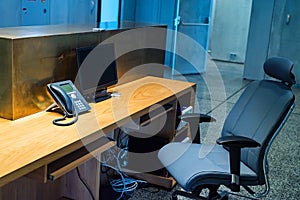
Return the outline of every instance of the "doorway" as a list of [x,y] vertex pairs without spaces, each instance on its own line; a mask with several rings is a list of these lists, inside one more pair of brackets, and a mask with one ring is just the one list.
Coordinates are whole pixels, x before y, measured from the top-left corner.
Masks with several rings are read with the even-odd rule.
[[[178,37],[178,34],[175,33],[174,42],[174,50],[175,54],[173,56],[172,68],[173,74],[179,73],[180,74],[196,74],[200,73],[205,72],[206,66],[208,45],[210,28],[211,18],[212,0],[204,0],[200,2],[197,0],[178,0],[177,3],[176,9],[175,26],[175,30],[187,37]],[[178,55],[178,52],[183,52],[187,56],[184,58]],[[193,40],[192,44],[193,46],[188,45],[191,38]],[[192,65],[191,61],[196,64]],[[196,42],[199,45],[195,45]]]
[[245,59],[249,28],[250,20],[252,5],[252,0],[231,0],[221,1],[215,0],[213,19],[213,24],[210,43],[211,55],[212,59],[217,60],[233,62],[240,63],[244,63]]

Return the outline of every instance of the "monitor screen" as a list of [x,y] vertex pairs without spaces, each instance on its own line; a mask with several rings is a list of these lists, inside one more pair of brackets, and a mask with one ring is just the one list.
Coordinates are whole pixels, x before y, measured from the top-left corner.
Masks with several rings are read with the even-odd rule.
[[77,57],[78,71],[79,87],[81,91],[84,95],[94,93],[102,90],[106,90],[107,87],[116,84],[118,81],[115,53],[114,44],[102,44],[97,46],[91,47],[82,47],[76,49]]

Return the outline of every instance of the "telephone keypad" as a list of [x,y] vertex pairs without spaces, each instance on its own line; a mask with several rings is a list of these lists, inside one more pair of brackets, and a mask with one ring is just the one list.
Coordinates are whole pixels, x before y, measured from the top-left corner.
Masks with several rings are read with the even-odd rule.
[[86,107],[82,102],[81,100],[74,100],[75,105],[79,110],[78,109],[79,113],[81,110],[85,110],[86,108]]

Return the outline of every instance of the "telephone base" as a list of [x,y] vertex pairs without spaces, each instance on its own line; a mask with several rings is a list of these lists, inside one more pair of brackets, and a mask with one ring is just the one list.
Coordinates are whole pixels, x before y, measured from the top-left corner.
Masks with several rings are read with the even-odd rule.
[[58,108],[58,106],[56,103],[52,103],[51,105],[47,107],[45,111],[48,112],[54,111],[52,110]]
[[56,103],[51,104],[48,108],[47,107],[45,111],[48,112],[56,112],[61,114],[64,115],[64,113],[59,107]]

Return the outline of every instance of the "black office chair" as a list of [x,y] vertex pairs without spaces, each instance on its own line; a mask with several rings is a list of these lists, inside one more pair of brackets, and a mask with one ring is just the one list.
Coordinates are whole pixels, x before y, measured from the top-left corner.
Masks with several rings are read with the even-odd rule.
[[[177,199],[177,195],[198,199],[228,199],[228,193],[219,193],[218,188],[222,185],[228,187],[232,192],[240,192],[240,186],[244,187],[250,194],[257,198],[268,195],[269,190],[267,154],[272,143],[286,121],[293,109],[295,98],[290,87],[295,84],[295,77],[292,73],[293,63],[288,59],[279,57],[275,57],[267,60],[264,64],[264,71],[271,77],[279,80],[268,80],[254,81],[250,83],[232,109],[225,121],[221,135],[223,135],[215,142],[218,144],[170,143],[161,148],[158,155],[159,159],[181,187],[186,191],[175,191],[172,195],[172,199]],[[260,185],[265,185],[265,190],[260,193],[256,193],[248,186],[257,186]],[[206,189],[207,196],[200,194],[203,189]],[[199,117],[198,122],[202,121]]]

